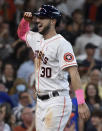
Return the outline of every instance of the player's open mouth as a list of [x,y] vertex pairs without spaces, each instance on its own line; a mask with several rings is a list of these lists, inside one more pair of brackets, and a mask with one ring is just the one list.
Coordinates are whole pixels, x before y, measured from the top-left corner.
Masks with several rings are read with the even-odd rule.
[[38,27],[39,29],[43,27],[42,26],[41,24],[38,24]]

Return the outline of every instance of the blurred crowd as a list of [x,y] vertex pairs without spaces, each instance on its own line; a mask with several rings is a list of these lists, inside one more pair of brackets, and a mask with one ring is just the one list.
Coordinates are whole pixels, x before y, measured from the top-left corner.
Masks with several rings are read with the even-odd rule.
[[[17,33],[17,28],[23,15],[25,11],[29,11],[34,12],[43,4],[52,4],[57,7],[60,11],[62,15],[60,22],[56,26],[57,33],[59,33],[65,37],[69,41],[70,41],[75,53],[78,65],[78,69],[81,77],[82,87],[85,92],[85,100],[90,110],[91,114],[90,119],[87,121],[80,120],[78,116],[78,107],[75,95],[72,89],[70,83],[70,94],[73,104],[72,109],[72,113],[64,131],[102,131],[102,0],[38,0],[0,0],[0,131],[35,131],[35,111],[36,101],[34,67],[33,59],[34,59],[33,53],[32,49],[28,47],[25,43],[18,38]],[[36,21],[33,21],[30,26],[32,31],[37,31]],[[70,79],[67,80],[70,82]]]

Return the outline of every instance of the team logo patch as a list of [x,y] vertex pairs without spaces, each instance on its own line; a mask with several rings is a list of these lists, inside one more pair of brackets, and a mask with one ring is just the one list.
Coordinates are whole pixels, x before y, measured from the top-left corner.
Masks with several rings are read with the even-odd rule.
[[65,55],[64,53],[64,60],[67,62],[72,62],[74,60],[74,56],[70,53],[66,53]]

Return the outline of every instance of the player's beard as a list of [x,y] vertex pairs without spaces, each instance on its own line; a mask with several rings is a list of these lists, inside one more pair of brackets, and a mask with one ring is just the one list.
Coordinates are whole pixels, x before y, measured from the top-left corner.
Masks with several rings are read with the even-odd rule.
[[49,33],[47,32],[49,32],[51,27],[50,22],[43,28],[43,30],[38,33],[42,34],[43,36],[47,34]]

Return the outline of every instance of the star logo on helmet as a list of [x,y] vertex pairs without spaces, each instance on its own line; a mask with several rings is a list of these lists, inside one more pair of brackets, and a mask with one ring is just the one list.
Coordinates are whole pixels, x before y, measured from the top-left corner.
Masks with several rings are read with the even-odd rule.
[[46,9],[42,8],[38,8],[40,9],[37,11],[41,12],[44,11],[42,12],[47,12]]

